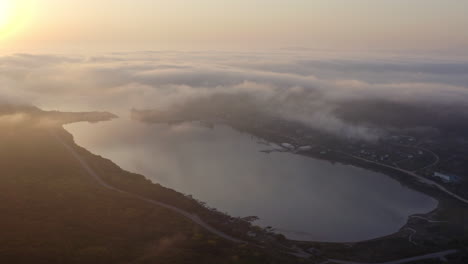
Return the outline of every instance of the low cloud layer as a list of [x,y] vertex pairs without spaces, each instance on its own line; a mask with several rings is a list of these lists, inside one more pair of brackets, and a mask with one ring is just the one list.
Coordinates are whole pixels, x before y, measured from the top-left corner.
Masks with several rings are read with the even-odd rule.
[[[458,113],[464,113],[468,104],[468,62],[438,59],[363,58],[359,59],[330,57],[322,58],[297,52],[270,53],[158,52],[138,52],[134,53],[115,53],[96,56],[70,56],[18,54],[10,56],[0,57],[0,96],[3,103],[31,103],[43,108],[73,111],[94,110],[108,110],[123,114],[132,108],[147,109],[169,109],[174,106],[202,100],[215,104],[213,98],[231,98],[232,104],[248,101],[262,111],[298,121],[327,133],[356,138],[374,140],[383,133],[380,127],[365,119],[345,118],[362,104],[370,102],[383,102],[399,106],[408,106],[438,109],[450,109]],[[379,111],[373,107],[367,111]]]

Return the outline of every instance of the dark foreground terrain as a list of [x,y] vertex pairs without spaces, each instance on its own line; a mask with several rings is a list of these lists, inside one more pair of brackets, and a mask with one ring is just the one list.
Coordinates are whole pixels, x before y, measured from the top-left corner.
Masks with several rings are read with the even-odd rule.
[[466,263],[466,206],[433,190],[421,189],[438,198],[441,203],[438,210],[428,215],[414,217],[398,234],[374,240],[351,244],[289,241],[269,228],[264,229],[250,224],[256,217],[233,218],[190,197],[151,182],[142,176],[124,171],[109,160],[95,155],[75,144],[72,136],[62,128],[63,124],[84,121],[97,122],[116,118],[112,114],[100,112],[92,113],[77,113],[45,112],[33,107],[3,106],[0,110],[0,224],[0,263],[271,263],[344,263],[348,264],[387,263]]
[[196,201],[176,192],[151,183],[142,176],[125,172],[108,160],[98,157],[75,145],[71,136],[60,126],[64,123],[87,120],[95,121],[113,118],[109,113],[73,113],[43,112],[35,108],[23,107],[2,107],[0,115],[0,228],[0,263],[207,263],[295,263],[300,260],[296,257],[248,244],[232,242],[215,235],[171,210],[145,202],[132,196],[101,187],[77,160],[54,136],[55,133],[74,149],[105,181],[126,191],[167,203],[197,215],[214,225],[222,221],[230,223],[222,227],[235,237],[244,228],[249,228],[248,222],[222,219],[228,217],[202,207]]

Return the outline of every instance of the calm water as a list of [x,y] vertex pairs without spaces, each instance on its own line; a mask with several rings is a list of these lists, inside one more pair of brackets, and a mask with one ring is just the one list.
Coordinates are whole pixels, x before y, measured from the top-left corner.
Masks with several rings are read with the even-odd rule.
[[153,181],[181,192],[188,194],[234,216],[246,216],[255,215],[260,217],[259,225],[274,227],[291,239],[342,242],[356,241],[374,238],[395,232],[405,224],[409,214],[430,212],[438,204],[434,199],[405,187],[396,181],[382,174],[350,166],[335,164],[287,153],[277,153],[265,154],[259,151],[272,148],[258,143],[258,140],[246,134],[242,134],[226,126],[220,126],[210,129],[194,123],[186,123],[178,125],[148,125],[124,119],[95,124],[81,123],[67,125],[66,129],[73,134],[77,143],[95,153],[110,159],[126,170],[143,174]]

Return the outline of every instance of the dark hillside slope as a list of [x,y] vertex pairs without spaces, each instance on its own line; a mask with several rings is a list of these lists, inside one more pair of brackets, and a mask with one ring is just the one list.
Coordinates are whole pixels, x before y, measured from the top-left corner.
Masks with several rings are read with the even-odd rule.
[[40,123],[28,111],[0,113],[0,263],[138,263],[288,263],[296,261],[284,255],[273,256],[257,248],[229,242],[208,233],[198,226],[182,217],[166,209],[158,207],[101,187],[87,174],[76,160],[50,133],[50,129],[55,129],[99,172],[106,173],[105,179],[142,195],[158,198],[197,212],[204,211],[197,203],[176,192],[148,182],[141,176],[125,172],[109,161],[94,155],[74,144],[71,136],[62,128],[60,123],[42,122],[47,115],[43,112]]

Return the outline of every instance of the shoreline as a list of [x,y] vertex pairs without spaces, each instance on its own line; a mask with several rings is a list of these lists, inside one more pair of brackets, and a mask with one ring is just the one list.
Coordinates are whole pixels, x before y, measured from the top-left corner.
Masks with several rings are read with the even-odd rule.
[[[408,226],[409,220],[412,216],[417,215],[427,216],[438,210],[441,204],[439,199],[433,195],[420,190],[417,188],[413,188],[405,186],[412,190],[423,193],[431,198],[435,200],[436,204],[431,210],[426,213],[415,213],[408,216],[404,224],[396,231],[392,231],[387,234],[368,239],[352,241],[338,241],[330,242],[332,241],[309,240],[298,240],[287,238],[288,240],[296,242],[305,243],[320,243],[343,244],[351,244],[360,243],[372,241],[377,240],[384,238],[393,236],[400,233],[404,228]],[[355,168],[376,172],[382,174],[387,177],[394,179],[404,186],[406,185],[400,180],[387,173],[369,168],[370,167],[359,166],[355,164],[343,161],[337,160],[326,159],[312,155],[290,151],[283,151],[284,152],[290,154],[295,154],[314,159],[318,161],[329,162],[334,163],[336,162],[346,166],[351,166]],[[238,132],[242,133],[246,133],[257,138],[257,139],[262,140],[269,144],[274,145],[278,145],[278,143],[273,142],[254,134],[243,131],[240,131],[234,127],[224,122],[215,124],[223,125],[227,126]],[[65,128],[66,126],[63,128],[71,134],[73,134]],[[186,122],[192,122],[191,120]],[[221,207],[216,209],[222,209]],[[283,233],[277,232],[281,234]]]
[[[459,223],[460,217],[468,216],[468,211],[466,205],[437,189],[420,182],[413,178],[409,178],[401,172],[397,172],[372,164],[353,162],[343,156],[324,157],[323,155],[315,155],[300,153],[292,153],[332,163],[338,163],[362,169],[381,173],[396,180],[402,185],[427,195],[438,202],[434,209],[425,213],[417,213],[408,216],[405,223],[398,231],[371,239],[354,242],[336,242],[284,240],[280,239],[281,243],[286,243],[293,252],[304,252],[308,257],[312,256],[316,259],[326,260],[325,256],[329,259],[338,259],[354,261],[362,263],[381,263],[394,260],[396,256],[403,257],[411,257],[429,254],[443,250],[465,250],[463,243],[466,239],[465,233]],[[244,130],[240,130],[230,126],[236,131],[250,135],[255,138],[273,142],[267,137],[263,138],[254,133],[250,133]],[[270,237],[276,237],[279,233],[270,233]],[[245,237],[239,233],[237,237]],[[222,121],[222,125],[229,125]],[[454,229],[459,231],[453,233]],[[275,244],[273,248],[279,247]],[[280,243],[279,248],[283,248]],[[300,258],[304,257],[302,253]]]

